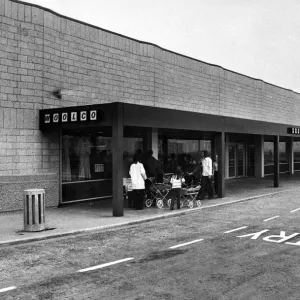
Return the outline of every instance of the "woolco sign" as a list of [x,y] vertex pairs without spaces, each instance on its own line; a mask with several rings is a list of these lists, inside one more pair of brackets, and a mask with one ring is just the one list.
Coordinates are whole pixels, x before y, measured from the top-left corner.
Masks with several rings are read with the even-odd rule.
[[47,114],[44,115],[44,124],[57,123],[69,123],[76,122],[81,121],[79,122],[93,121],[97,121],[97,110],[90,110],[92,111],[66,112]]
[[91,123],[98,122],[102,120],[102,112],[98,109],[88,109],[86,108],[81,110],[72,108],[62,109],[46,110],[40,111],[40,124],[41,128],[52,127],[56,125],[80,123],[84,124],[85,123]]

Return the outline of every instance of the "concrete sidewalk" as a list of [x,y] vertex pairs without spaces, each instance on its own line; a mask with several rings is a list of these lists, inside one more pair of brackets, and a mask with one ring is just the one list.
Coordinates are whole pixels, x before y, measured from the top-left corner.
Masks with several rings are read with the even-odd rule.
[[86,203],[80,203],[58,208],[50,208],[46,209],[46,230],[41,232],[24,232],[23,219],[23,211],[0,213],[0,245],[17,244],[56,237],[71,235],[84,232],[88,232],[113,228],[150,221],[163,218],[172,217],[189,213],[202,213],[203,210],[215,207],[253,199],[276,193],[283,193],[286,191],[300,188],[300,173],[292,176],[286,175],[282,175],[280,179],[280,188],[273,188],[273,178],[255,179],[246,178],[242,179],[226,180],[226,197],[221,199],[217,198],[212,200],[203,200],[201,208],[189,208],[185,207],[180,210],[171,211],[167,208],[159,209],[155,207],[147,208],[141,211],[125,208],[123,217],[113,217],[112,212],[111,201],[97,201]]

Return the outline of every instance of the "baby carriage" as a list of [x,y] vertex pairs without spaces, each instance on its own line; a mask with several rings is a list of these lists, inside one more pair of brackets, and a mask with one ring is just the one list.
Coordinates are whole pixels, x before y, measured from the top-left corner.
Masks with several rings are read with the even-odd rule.
[[[190,184],[182,183],[181,194],[180,206],[181,208],[185,206],[192,208],[195,206],[200,207],[201,205],[201,201],[197,199],[196,198],[201,186],[198,182],[198,184],[194,184],[192,180],[191,182],[187,182]],[[171,203],[171,199],[168,199],[168,205],[170,208]]]
[[185,206],[186,204],[189,208],[193,208],[196,204],[197,207],[200,207],[202,203],[201,204],[201,200],[197,199],[196,198],[199,191],[201,187],[200,185],[190,185],[192,186],[187,186],[182,188],[181,199],[181,207]]
[[163,183],[155,183],[155,182],[154,178],[150,177],[151,178],[148,178],[146,182],[145,198],[145,206],[148,207],[155,205],[159,208],[163,208],[164,206],[169,204],[168,200],[166,199],[168,198],[171,187],[169,184]]

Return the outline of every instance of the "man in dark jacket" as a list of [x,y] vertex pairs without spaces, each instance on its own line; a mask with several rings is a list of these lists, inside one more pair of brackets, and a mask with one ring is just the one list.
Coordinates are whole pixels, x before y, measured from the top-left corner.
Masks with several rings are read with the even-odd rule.
[[147,172],[147,177],[155,177],[155,178],[158,182],[162,182],[161,174],[163,173],[162,166],[162,164],[154,157],[153,156],[153,152],[152,150],[148,150],[148,156],[145,164],[146,174]]
[[193,164],[193,168],[192,172],[189,172],[188,175],[192,176],[192,178],[194,182],[195,184],[196,182],[196,184],[200,182],[201,178],[202,170],[202,163],[200,160],[199,162],[195,162],[195,164]]

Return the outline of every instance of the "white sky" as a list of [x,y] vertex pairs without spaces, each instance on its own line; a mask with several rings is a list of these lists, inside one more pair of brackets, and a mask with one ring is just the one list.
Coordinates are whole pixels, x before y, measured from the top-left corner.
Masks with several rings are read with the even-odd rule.
[[31,3],[46,7],[60,14],[92,24],[108,30],[140,40],[156,44],[167,49],[250,76],[300,93],[300,0],[294,0],[26,0]]

